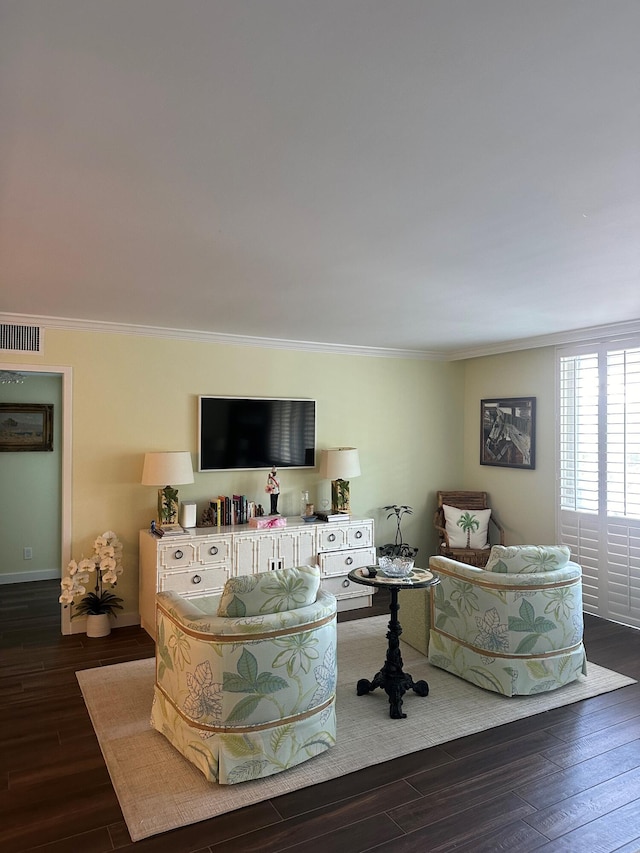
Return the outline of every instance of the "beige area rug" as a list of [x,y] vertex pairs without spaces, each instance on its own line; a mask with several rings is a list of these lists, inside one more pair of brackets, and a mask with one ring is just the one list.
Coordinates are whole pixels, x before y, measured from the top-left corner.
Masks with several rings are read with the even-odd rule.
[[337,745],[332,749],[288,771],[264,779],[231,786],[211,784],[158,733],[149,724],[154,678],[154,660],[148,659],[77,672],[78,680],[132,839],[136,840],[193,823],[422,749],[635,683],[632,679],[589,663],[587,678],[551,692],[534,696],[508,698],[483,690],[428,664],[424,656],[403,643],[401,648],[406,671],[430,684],[430,695],[424,699],[411,692],[404,696],[405,720],[390,720],[387,694],[379,690],[358,698],[354,687],[359,678],[372,679],[385,660],[387,616],[379,616],[338,624],[338,638]]

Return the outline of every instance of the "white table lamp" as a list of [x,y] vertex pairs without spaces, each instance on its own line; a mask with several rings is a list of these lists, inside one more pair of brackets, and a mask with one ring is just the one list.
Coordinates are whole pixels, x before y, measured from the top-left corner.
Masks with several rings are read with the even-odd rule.
[[350,447],[343,447],[326,450],[324,458],[324,476],[331,480],[332,512],[337,513],[350,513],[350,489],[349,480],[361,474],[358,449]]
[[142,478],[142,485],[162,486],[158,492],[158,521],[161,526],[165,525],[176,524],[178,519],[178,492],[175,486],[194,482],[194,477],[190,452],[185,451],[175,451],[171,452],[150,452],[145,454]]

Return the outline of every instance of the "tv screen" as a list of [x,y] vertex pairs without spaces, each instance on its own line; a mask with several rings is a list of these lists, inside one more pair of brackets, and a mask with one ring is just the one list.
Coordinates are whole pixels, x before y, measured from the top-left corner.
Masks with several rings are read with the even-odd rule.
[[315,467],[316,401],[305,399],[279,399],[200,396],[199,401],[199,471],[242,469],[291,468]]

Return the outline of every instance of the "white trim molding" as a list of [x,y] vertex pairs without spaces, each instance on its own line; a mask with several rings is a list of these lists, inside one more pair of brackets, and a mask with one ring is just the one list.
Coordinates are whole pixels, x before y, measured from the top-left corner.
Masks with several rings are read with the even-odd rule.
[[397,358],[439,361],[455,361],[549,346],[559,346],[583,341],[632,335],[640,332],[640,318],[612,324],[564,331],[545,335],[502,341],[497,341],[477,346],[441,351],[422,349],[402,349],[370,347],[331,343],[279,339],[194,330],[147,326],[91,320],[16,314],[0,314],[0,322],[5,323],[38,325],[45,329],[69,331],[95,332],[214,343],[236,346],[386,358]]

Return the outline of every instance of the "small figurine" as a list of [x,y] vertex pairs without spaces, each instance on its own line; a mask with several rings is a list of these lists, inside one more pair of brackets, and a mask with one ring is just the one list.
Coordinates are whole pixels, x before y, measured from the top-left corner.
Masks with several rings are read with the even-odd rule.
[[270,515],[279,515],[277,507],[280,490],[280,484],[278,479],[276,466],[274,465],[269,473],[267,483],[265,490],[270,496]]

